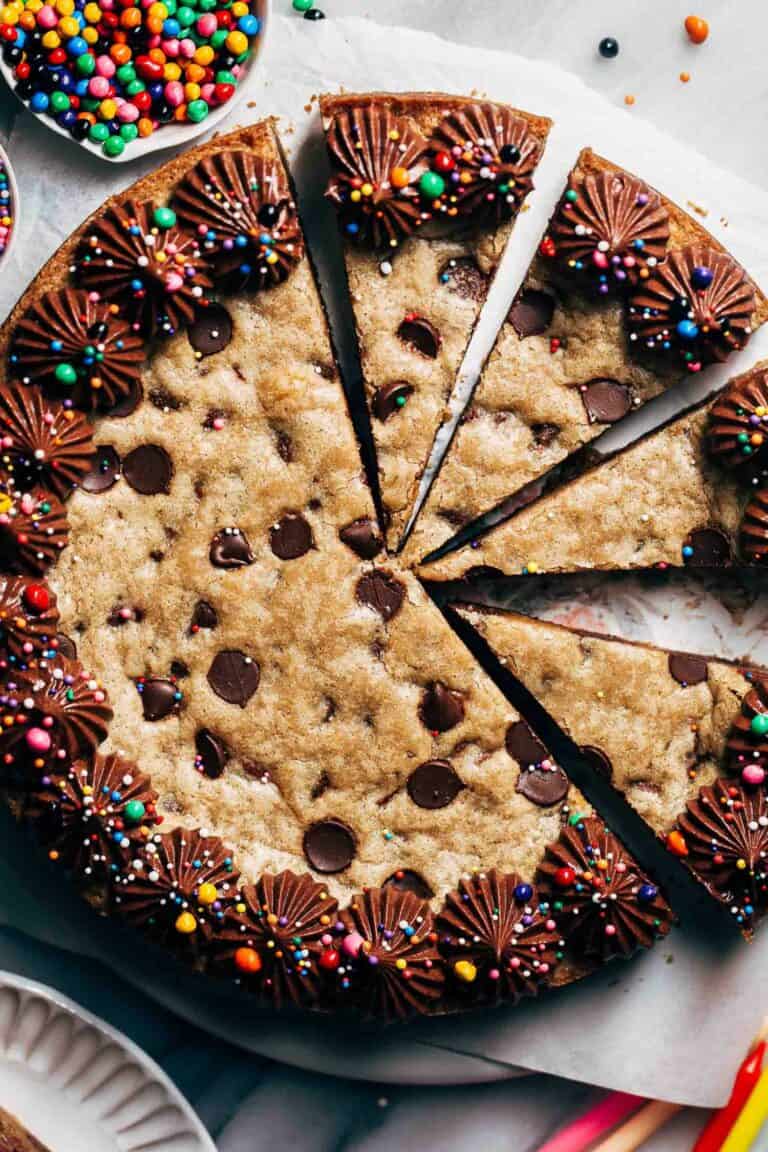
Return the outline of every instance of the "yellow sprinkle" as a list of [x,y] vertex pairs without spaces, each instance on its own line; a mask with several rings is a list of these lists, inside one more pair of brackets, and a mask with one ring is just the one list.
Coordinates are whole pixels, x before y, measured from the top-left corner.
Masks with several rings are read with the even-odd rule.
[[475,965],[469,961],[465,960],[455,962],[453,970],[457,978],[463,982],[467,983],[471,983],[475,981],[477,974],[477,970]]
[[216,887],[211,883],[205,883],[200,886],[198,893],[198,900],[203,905],[211,905],[218,899],[218,893]]
[[191,935],[197,930],[197,922],[194,916],[190,912],[186,911],[179,915],[175,923],[176,931],[184,935]]

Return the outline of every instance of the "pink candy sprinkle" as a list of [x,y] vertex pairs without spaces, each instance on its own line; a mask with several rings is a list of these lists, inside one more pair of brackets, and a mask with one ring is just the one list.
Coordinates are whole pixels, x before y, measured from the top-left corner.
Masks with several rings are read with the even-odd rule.
[[50,750],[52,742],[50,736],[42,728],[34,727],[29,729],[26,735],[26,743],[32,751],[44,753]]

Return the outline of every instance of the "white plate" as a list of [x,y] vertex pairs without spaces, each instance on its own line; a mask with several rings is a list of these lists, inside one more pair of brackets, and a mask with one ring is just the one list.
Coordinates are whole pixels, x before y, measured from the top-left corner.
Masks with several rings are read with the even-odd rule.
[[0,146],[0,160],[7,174],[11,197],[11,211],[13,222],[9,241],[0,257],[0,268],[8,260],[15,243],[18,234],[20,214],[20,201],[18,188],[14,172],[9,158],[5,150]]
[[[139,138],[127,146],[124,152],[118,157],[110,157],[105,155],[100,144],[89,141],[77,141],[48,115],[32,113],[44,126],[67,140],[75,147],[82,148],[109,163],[124,163],[166,148],[186,146],[200,136],[217,128],[231,113],[252,87],[258,73],[257,64],[263,58],[270,20],[271,0],[255,0],[254,13],[261,21],[261,28],[253,46],[252,54],[246,65],[245,72],[232,97],[227,103],[216,108],[200,124],[165,125],[146,138]],[[0,73],[12,92],[16,95],[13,70],[0,55]],[[31,112],[29,104],[17,97],[24,108]]]
[[191,1108],[162,1070],[123,1035],[52,989],[13,974],[0,972],[0,1105],[17,1117],[35,1136],[57,1152],[159,1152],[215,1152],[215,1146]]

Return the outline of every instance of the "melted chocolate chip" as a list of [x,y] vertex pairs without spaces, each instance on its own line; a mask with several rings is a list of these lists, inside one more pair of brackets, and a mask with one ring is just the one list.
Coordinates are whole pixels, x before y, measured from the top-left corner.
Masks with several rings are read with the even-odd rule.
[[164,388],[151,389],[149,393],[150,402],[157,408],[162,411],[177,411],[181,409],[182,405],[182,401]]
[[195,735],[195,747],[204,774],[211,779],[216,779],[222,775],[229,757],[229,753],[225,744],[208,729],[200,729]]
[[579,750],[584,760],[592,770],[605,779],[610,780],[613,774],[613,770],[611,761],[607,754],[599,747],[588,745],[583,745]]
[[691,532],[685,542],[683,552],[684,561],[687,565],[695,567],[721,567],[730,565],[732,558],[731,542],[722,530],[713,528],[701,528]]
[[373,559],[382,549],[382,540],[374,523],[370,518],[364,517],[352,522],[341,529],[339,533],[341,541],[360,557],[364,559]]
[[198,312],[193,322],[187,329],[187,336],[192,347],[202,357],[206,357],[222,351],[231,341],[233,333],[233,323],[229,312],[221,304],[212,303]]
[[216,654],[208,672],[208,681],[214,693],[227,702],[244,708],[258,688],[260,677],[259,665],[240,650],[224,650]]
[[440,809],[450,804],[465,786],[448,761],[440,760],[432,760],[421,765],[410,774],[407,781],[407,791],[412,801],[418,806],[425,809]]
[[98,446],[94,455],[90,471],[80,480],[80,487],[87,493],[101,493],[111,488],[119,479],[121,472],[121,463],[119,455],[114,447],[110,445]]
[[461,693],[451,690],[441,682],[433,682],[427,686],[422,695],[419,711],[420,718],[425,727],[430,731],[445,732],[457,725],[464,719],[465,710],[463,697]]
[[177,709],[177,687],[171,680],[161,677],[147,677],[140,686],[142,707],[145,720],[154,722],[165,718]]
[[379,388],[375,393],[372,404],[374,415],[383,422],[406,405],[408,397],[414,392],[414,387],[406,381],[399,380],[391,382]]
[[668,666],[670,674],[679,684],[686,686],[693,686],[706,681],[708,674],[708,664],[705,658],[694,654],[678,653],[669,653],[668,660]]
[[190,669],[185,661],[178,659],[171,660],[170,671],[172,676],[177,680],[188,677],[190,674]]
[[397,328],[397,337],[412,350],[431,360],[437,357],[441,342],[439,333],[432,323],[425,318],[414,314],[408,314]]
[[515,789],[533,803],[542,807],[549,807],[562,801],[568,792],[568,780],[561,767],[553,765],[552,769],[545,769],[536,767],[522,768]]
[[224,569],[240,568],[254,563],[254,556],[248,538],[240,529],[232,527],[223,529],[216,533],[211,542],[209,553],[210,562],[216,567]]
[[327,773],[323,771],[313,786],[310,795],[311,799],[315,800],[319,798],[327,791],[330,786],[330,779]]
[[356,851],[356,842],[354,834],[350,828],[340,820],[333,818],[328,818],[312,824],[304,833],[303,842],[303,851],[310,865],[318,872],[327,874],[340,872],[347,868],[354,858]]
[[356,588],[356,597],[359,603],[370,607],[380,614],[385,621],[389,621],[400,611],[405,595],[405,586],[390,573],[379,569],[375,569],[359,578]]
[[143,399],[143,390],[140,381],[136,380],[132,382],[128,392],[120,398],[116,404],[109,411],[109,415],[113,417],[122,418],[131,414],[136,410]]
[[270,545],[273,552],[277,557],[283,560],[292,560],[300,557],[310,550],[314,543],[311,527],[305,518],[300,513],[288,513],[281,518],[279,522],[270,528]]
[[168,494],[173,474],[173,465],[170,457],[163,447],[149,444],[140,446],[132,450],[123,460],[123,475],[126,481],[134,490],[143,495]]
[[482,303],[487,294],[490,279],[482,272],[474,258],[470,257],[454,258],[445,263],[440,271],[439,280],[460,297]]
[[596,378],[588,383],[581,391],[582,400],[590,423],[598,423],[611,424],[623,418],[631,409],[631,393],[627,386],[609,378]]
[[292,462],[293,458],[293,446],[292,441],[288,434],[282,431],[277,434],[277,450],[282,460],[286,463]]
[[56,636],[56,648],[58,653],[68,659],[75,660],[77,657],[77,650],[75,642],[66,634],[59,632]]
[[544,333],[551,324],[555,309],[555,300],[549,293],[534,289],[523,289],[513,304],[508,317],[518,335],[523,338]]
[[560,426],[552,423],[532,424],[531,429],[535,444],[541,447],[549,446],[557,437],[561,430]]
[[400,869],[385,880],[382,887],[392,887],[398,891],[411,893],[421,899],[428,900],[434,896],[434,892],[424,878],[418,873],[409,869]]
[[208,602],[204,600],[199,600],[196,604],[193,611],[191,623],[192,628],[197,629],[213,629],[217,627],[218,623],[218,617],[215,608]]
[[519,763],[523,768],[541,763],[548,755],[546,748],[533,733],[527,723],[521,720],[514,723],[507,730],[505,743],[509,755]]

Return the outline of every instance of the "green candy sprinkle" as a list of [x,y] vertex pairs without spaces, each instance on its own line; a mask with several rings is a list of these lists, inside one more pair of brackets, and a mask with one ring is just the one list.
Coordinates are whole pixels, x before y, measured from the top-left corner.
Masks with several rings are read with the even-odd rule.
[[442,176],[437,173],[429,171],[423,174],[419,182],[419,190],[424,197],[431,200],[438,199],[443,193],[445,189],[445,182]]
[[145,805],[139,800],[132,800],[125,805],[124,814],[126,819],[133,823],[137,823],[142,820],[145,815],[146,811]]
[[570,189],[566,192],[565,197],[566,201],[573,203],[578,200],[578,195],[576,191],[572,189]]
[[125,141],[129,143],[135,140],[138,136],[138,129],[134,123],[127,123],[120,126],[120,134]]
[[762,736],[768,734],[768,714],[757,714],[751,719],[750,728],[754,734]]
[[171,208],[165,207],[159,207],[154,210],[153,217],[154,223],[160,228],[166,230],[175,226],[177,219],[176,214]]
[[74,385],[77,380],[77,374],[75,368],[69,364],[63,363],[56,366],[54,374],[57,382],[66,385]]
[[292,0],[292,6],[295,11],[304,13],[313,7],[314,0]]
[[209,107],[205,100],[198,99],[190,102],[187,107],[187,117],[191,122],[198,123],[204,120],[209,115]]
[[105,124],[96,122],[98,123],[92,124],[89,133],[89,139],[94,142],[103,143],[109,136],[109,130]]

